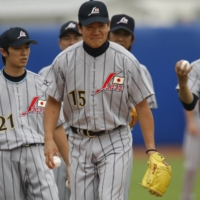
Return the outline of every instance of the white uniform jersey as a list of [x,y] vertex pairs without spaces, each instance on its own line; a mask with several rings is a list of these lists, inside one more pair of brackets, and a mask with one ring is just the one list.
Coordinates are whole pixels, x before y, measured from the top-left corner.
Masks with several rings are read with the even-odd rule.
[[49,70],[51,66],[51,65],[44,67],[37,73],[40,75],[44,77],[46,77],[46,75],[47,75]]
[[[38,73],[40,75],[44,77],[46,77],[50,71],[50,69],[51,65],[47,66],[41,69]],[[64,128],[67,135],[68,135],[71,130],[68,124],[66,122],[63,124],[63,128]],[[64,122],[65,120],[64,121],[63,111],[61,107],[61,110],[59,118],[63,120]],[[48,98],[48,96],[46,93],[46,98]]]
[[133,104],[135,106],[143,100],[154,94],[154,92],[142,70],[141,69],[140,64],[134,56],[120,45],[109,41],[109,46],[105,53],[95,58],[86,53],[86,52],[83,48],[83,43],[82,41],[66,49],[57,56],[52,64],[51,71],[47,76],[44,84],[50,84],[50,85],[46,92],[57,100],[64,103],[64,116],[68,125],[75,127],[94,131],[105,130],[111,130],[120,125],[127,125],[131,119],[129,113],[130,109],[129,105]]
[[[187,83],[190,90],[190,91],[198,97],[200,98],[200,59],[199,59],[191,63],[191,64],[193,67],[191,71],[189,72],[188,79],[188,83]],[[179,85],[177,85],[176,89],[179,89]]]
[[[158,108],[158,107],[156,99],[155,94],[151,96],[150,96],[147,100],[151,109],[153,109]],[[148,80],[151,85],[151,86],[154,90],[153,82],[150,74],[148,70],[145,66],[141,64],[141,67],[145,74]]]
[[192,93],[193,93],[200,98],[200,59],[199,59],[191,63],[192,67],[193,65],[193,69],[190,71],[188,79],[188,85]]
[[[46,99],[42,90],[42,83],[44,82],[44,78],[34,73],[27,70],[27,74],[25,78],[20,82],[12,82],[6,79],[0,70],[0,91],[1,95],[0,100],[0,116],[1,120],[0,129],[0,150],[4,150],[13,149],[22,146],[23,144],[38,143],[44,143],[43,113],[46,102]],[[64,122],[59,120],[58,125],[62,124]]]

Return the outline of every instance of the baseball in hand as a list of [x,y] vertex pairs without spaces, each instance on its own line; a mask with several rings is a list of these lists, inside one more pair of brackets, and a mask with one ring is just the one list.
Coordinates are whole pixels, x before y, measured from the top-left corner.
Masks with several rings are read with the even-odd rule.
[[53,159],[55,166],[54,168],[58,168],[59,167],[61,163],[61,159],[57,156],[53,156]]
[[190,67],[190,63],[188,61],[184,60],[183,59],[181,66],[180,67],[182,71],[184,68],[185,67],[186,72]]
[[66,182],[66,187],[70,189],[70,186],[68,180]]

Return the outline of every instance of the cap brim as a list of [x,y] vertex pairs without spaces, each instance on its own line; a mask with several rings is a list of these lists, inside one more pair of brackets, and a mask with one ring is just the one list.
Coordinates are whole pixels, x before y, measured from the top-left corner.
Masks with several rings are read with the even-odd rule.
[[133,30],[130,29],[124,26],[118,26],[110,28],[110,32],[117,31],[115,30],[123,29],[129,32],[129,33],[134,34]]
[[16,41],[13,43],[9,44],[9,46],[15,47],[23,45],[27,43],[36,44],[38,43],[34,40],[28,39],[22,39],[17,41]]
[[97,22],[108,23],[109,21],[109,19],[104,17],[102,17],[96,16],[98,17],[93,17],[83,20],[80,21],[80,23],[84,26],[91,24],[95,22]]
[[78,35],[82,35],[78,32],[80,31],[78,31],[73,28],[69,28],[67,29],[58,36],[61,37],[67,33],[67,32],[71,31],[78,34]]

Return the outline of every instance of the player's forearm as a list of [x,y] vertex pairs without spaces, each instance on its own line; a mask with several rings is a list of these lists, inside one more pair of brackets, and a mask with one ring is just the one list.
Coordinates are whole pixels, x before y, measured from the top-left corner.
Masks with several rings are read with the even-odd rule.
[[56,101],[55,99],[49,96],[49,98],[48,98],[44,112],[44,133],[45,131],[44,139],[45,141],[49,140],[53,140],[54,138],[54,133],[59,116],[60,111],[61,103]]
[[66,133],[62,125],[60,125],[60,126],[56,128],[54,135],[54,139],[57,146],[67,166],[69,166],[69,149],[68,142],[67,138]]
[[154,134],[154,122],[152,113],[146,100],[145,100],[136,106],[137,113],[138,115],[138,119],[143,136],[143,137],[147,151],[149,149],[155,149]]
[[182,102],[189,104],[193,101],[193,95],[189,89],[187,85],[181,85],[180,83],[179,88],[180,86],[179,91],[179,97]]

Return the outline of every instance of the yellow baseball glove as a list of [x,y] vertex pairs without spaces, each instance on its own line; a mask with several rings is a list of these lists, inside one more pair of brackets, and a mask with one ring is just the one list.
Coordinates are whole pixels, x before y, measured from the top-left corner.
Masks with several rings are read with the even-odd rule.
[[145,188],[148,189],[149,193],[156,196],[160,196],[160,197],[165,193],[168,186],[170,182],[172,173],[171,166],[168,165],[165,161],[165,159],[163,155],[157,152],[150,155],[147,163],[148,165],[147,171],[146,172],[142,180],[142,181],[141,185]]
[[134,128],[133,127],[136,123],[138,119],[137,115],[137,111],[136,111],[135,107],[133,107],[130,113],[130,114],[132,118],[132,120],[129,124],[130,128]]

